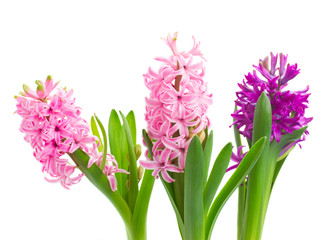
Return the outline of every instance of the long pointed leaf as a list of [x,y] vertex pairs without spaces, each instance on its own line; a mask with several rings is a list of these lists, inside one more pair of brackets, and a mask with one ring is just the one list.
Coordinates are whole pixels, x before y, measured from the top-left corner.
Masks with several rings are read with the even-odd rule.
[[254,145],[246,155],[237,168],[230,178],[221,190],[214,201],[209,211],[207,218],[205,230],[206,235],[206,239],[210,239],[214,225],[219,214],[225,204],[229,198],[235,190],[241,183],[245,179],[246,175],[250,172],[253,167],[262,153],[265,145],[266,138],[262,138],[256,143]]
[[206,142],[203,142],[205,145],[203,149],[204,149],[204,166],[203,181],[203,185],[204,187],[207,181],[209,169],[210,162],[212,153],[213,143],[213,130],[212,130],[207,138]]
[[208,140],[209,134],[208,132],[209,130],[207,125],[205,129],[204,128],[205,137],[202,143],[203,151],[205,148],[206,144]]
[[[246,183],[244,180],[243,183],[239,186],[238,195],[238,204],[237,223],[237,233],[238,239],[241,234],[243,226],[243,219],[245,206],[246,188]],[[241,137],[240,133],[236,125],[233,125],[234,134],[236,146],[237,150],[241,145],[242,147]],[[237,105],[235,105],[234,110],[235,113],[237,110]],[[233,119],[233,123],[235,120],[236,119]],[[249,147],[250,149],[250,145],[249,143]],[[241,153],[242,155],[242,151],[241,149]]]
[[204,239],[204,218],[203,195],[203,177],[202,179],[204,168],[204,156],[202,147],[199,139],[196,135],[192,140],[189,147],[187,152],[185,168],[184,185],[184,222],[185,226],[184,231],[184,236],[186,240],[197,240]]
[[219,186],[225,174],[229,164],[232,152],[232,143],[228,143],[221,151],[217,157],[206,185],[204,189],[204,208],[207,213],[213,200]]
[[129,125],[129,127],[130,129],[133,142],[133,145],[136,145],[136,125],[135,116],[133,111],[131,111],[127,114],[126,118]]
[[[121,123],[118,115],[116,111],[113,109],[110,114],[109,120],[108,129],[109,144],[111,153],[115,158],[118,164],[118,167],[122,169],[128,170],[127,168],[128,164],[126,159],[122,159],[121,154],[121,148],[123,152],[124,151],[128,151],[122,147],[121,140],[121,133],[122,135],[121,128]],[[117,173],[115,174],[117,181],[117,188],[121,195],[122,195],[124,199],[126,195],[126,185],[127,175],[126,175],[122,173]],[[126,161],[125,165],[122,161]]]
[[134,208],[137,197],[138,191],[138,181],[137,166],[136,157],[134,149],[133,141],[128,123],[126,117],[120,111],[120,114],[122,118],[128,147],[129,161],[129,173],[130,171],[129,178],[129,193],[128,200],[130,209],[133,210]]
[[266,200],[268,193],[267,193],[270,188],[273,174],[275,167],[276,161],[269,157],[269,150],[270,138],[272,130],[272,115],[270,102],[265,92],[263,92],[257,102],[254,114],[253,126],[252,145],[259,139],[266,136],[267,138],[264,150],[260,158],[248,176],[246,200],[243,231],[241,237],[246,240],[249,239],[261,239],[263,225],[262,220],[263,213],[266,208]]
[[99,152],[102,152],[103,150],[103,143],[100,136],[97,126],[94,116],[92,116],[91,119],[91,130],[94,136],[98,137],[100,144],[98,148]]
[[103,140],[103,145],[102,160],[100,164],[100,168],[103,172],[104,167],[106,163],[107,147],[108,145],[106,132],[103,125],[98,117],[95,114],[95,118],[98,123],[99,126],[102,134]]
[[147,213],[150,199],[155,180],[155,179],[152,175],[152,170],[145,170],[141,185],[140,190],[138,194],[135,206],[133,213],[132,223],[134,231],[134,239],[146,239],[146,225]]

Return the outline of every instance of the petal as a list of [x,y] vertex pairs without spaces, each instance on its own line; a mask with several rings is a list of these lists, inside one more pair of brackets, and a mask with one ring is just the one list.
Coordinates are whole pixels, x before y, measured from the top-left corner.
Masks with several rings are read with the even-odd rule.
[[108,178],[110,185],[110,186],[113,192],[114,191],[115,191],[117,187],[117,183],[116,179],[114,175],[109,175]]
[[139,164],[144,168],[146,169],[153,170],[160,166],[160,164],[154,161],[139,160]]
[[166,170],[167,169],[162,169],[161,172],[161,174],[164,180],[169,183],[176,181],[170,177]]

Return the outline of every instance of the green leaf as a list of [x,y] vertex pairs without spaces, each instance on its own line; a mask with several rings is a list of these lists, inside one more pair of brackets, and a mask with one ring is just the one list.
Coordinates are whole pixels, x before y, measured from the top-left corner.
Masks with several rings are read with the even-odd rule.
[[133,215],[132,221],[133,229],[135,229],[134,234],[134,239],[146,239],[146,225],[147,213],[150,199],[155,180],[155,179],[152,175],[153,170],[145,170],[144,177],[143,177],[139,193],[138,194],[134,210]]
[[203,147],[204,151],[204,170],[203,181],[203,185],[204,187],[207,181],[209,169],[210,162],[212,153],[213,143],[213,130],[212,130],[207,138],[206,142],[202,142],[206,145]]
[[299,140],[302,136],[307,128],[307,126],[304,127],[295,131],[291,134],[286,134],[282,136],[280,141],[279,143],[275,140],[272,141],[270,145],[270,156],[273,161],[276,161],[276,165],[273,174],[272,182],[271,187],[267,201],[269,201],[269,198],[273,187],[281,168],[289,154],[293,149],[294,147],[290,149],[280,157],[279,156],[279,155],[284,147],[289,144],[293,143],[295,141]]
[[133,210],[134,208],[138,193],[138,181],[137,166],[136,157],[134,149],[133,140],[129,126],[126,118],[120,110],[120,114],[122,118],[123,122],[124,129],[128,147],[129,161],[129,173],[130,171],[129,178],[129,193],[128,200],[130,209]]
[[145,129],[143,129],[142,132],[143,137],[144,141],[145,142],[149,153],[152,159],[153,154],[152,147],[153,149],[153,144],[150,138]]
[[[120,145],[119,147],[121,151],[120,153],[121,159],[121,164],[119,167],[128,171],[129,171],[129,161],[128,146],[125,132],[124,125],[121,126],[120,137]],[[118,174],[122,176],[121,177],[126,185],[125,190],[125,194],[124,198],[128,200],[129,182],[128,180],[130,176],[125,174],[120,173]]]
[[205,134],[205,137],[202,143],[202,145],[203,151],[205,148],[206,144],[208,140],[209,135],[208,132],[209,128],[208,130],[208,126],[205,126],[207,127],[203,130]]
[[[116,110],[113,109],[110,114],[109,120],[108,129],[109,144],[111,153],[115,158],[118,164],[118,167],[122,169],[128,170],[128,162],[126,158],[122,158],[121,151],[123,151],[127,152],[127,146],[121,144],[121,139],[122,129],[120,120]],[[127,189],[126,187],[127,175],[122,173],[117,173],[115,174],[117,181],[117,188],[123,198],[125,198]]]
[[207,216],[205,232],[206,234],[206,239],[210,239],[214,225],[219,214],[225,204],[229,198],[235,190],[241,183],[245,179],[246,175],[250,172],[253,167],[262,153],[266,142],[266,138],[262,138],[256,143],[254,145],[250,150],[245,156],[235,171],[227,182],[221,190],[214,201],[211,207]]
[[238,240],[240,236],[243,228],[244,213],[246,196],[246,180],[243,180],[242,184],[239,185],[238,190],[238,205],[237,222],[237,238]]
[[280,142],[278,144],[274,139],[272,142],[270,147],[270,151],[281,151],[283,147],[292,142],[299,140],[302,136],[307,128],[307,126],[304,126],[303,128],[296,130],[291,134],[286,134],[281,136]]
[[102,152],[103,150],[103,144],[98,130],[96,122],[94,116],[92,116],[91,119],[91,130],[94,136],[98,137],[100,144],[98,148],[99,152]]
[[95,118],[99,125],[103,138],[103,142],[104,146],[103,144],[102,160],[100,164],[100,168],[103,172],[104,167],[106,163],[107,147],[108,145],[106,132],[103,125],[98,117],[95,114]]
[[232,143],[228,143],[221,151],[217,157],[216,161],[215,161],[211,172],[206,185],[204,189],[204,208],[206,213],[207,213],[216,193],[219,186],[225,174],[229,164],[231,158],[232,150]]
[[[246,181],[242,181],[244,182],[238,187],[238,202],[237,227],[237,232],[238,240],[242,230],[243,224],[243,219],[245,206],[246,190]],[[236,125],[233,125],[233,126],[235,141],[237,149],[241,146],[242,146],[241,137],[240,133]],[[235,105],[234,110],[235,113],[237,110],[237,105]],[[250,149],[251,144],[249,140],[248,143]],[[233,123],[235,120],[236,119],[233,119]],[[241,154],[243,153],[241,149]]]
[[133,145],[136,145],[136,125],[135,116],[133,111],[130,111],[126,117],[130,129],[133,142]]
[[272,115],[270,102],[265,92],[263,92],[257,102],[254,114],[253,129],[252,144],[253,144],[262,137],[267,137],[264,150],[261,156],[255,166],[250,173],[248,177],[246,201],[244,217],[244,224],[241,239],[261,239],[263,224],[262,220],[266,207],[266,199],[268,195],[268,190],[270,189],[273,173],[275,167],[276,161],[273,161],[270,157],[269,147],[272,128]]
[[[104,194],[116,208],[123,220],[125,224],[127,229],[131,229],[131,221],[132,215],[130,209],[125,201],[122,197],[117,191],[113,192],[111,189],[110,184],[107,178],[95,163],[89,169],[88,166],[89,157],[86,153],[79,149],[78,149],[69,155],[78,167],[82,171],[92,184]],[[95,216],[92,217],[95,218]]]
[[181,173],[171,172],[170,175],[175,181],[171,183],[173,187],[175,199],[175,202],[180,213],[182,217],[183,220],[184,218],[184,173]]
[[203,149],[200,142],[198,136],[194,136],[191,142],[187,152],[185,167],[184,186],[184,222],[185,226],[184,231],[184,236],[186,240],[199,240],[204,239],[204,218],[203,195],[203,177],[202,179],[204,168],[204,158]]

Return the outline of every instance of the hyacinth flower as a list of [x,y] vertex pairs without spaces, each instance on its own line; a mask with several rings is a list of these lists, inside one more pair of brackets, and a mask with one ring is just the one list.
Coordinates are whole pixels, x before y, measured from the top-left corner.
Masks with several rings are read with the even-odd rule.
[[[109,199],[119,213],[125,224],[128,240],[146,240],[146,218],[149,201],[155,179],[149,170],[142,176],[143,172],[141,167],[137,168],[137,161],[141,154],[141,146],[136,144],[136,126],[134,113],[131,111],[126,117],[120,112],[122,119],[123,125],[116,111],[112,110],[109,121],[108,137],[97,115],[91,118],[91,131],[88,123],[81,116],[81,108],[75,105],[75,99],[72,91],[65,88],[59,88],[49,75],[45,82],[36,81],[37,87],[35,92],[25,85],[20,96],[16,96],[17,108],[15,112],[23,118],[20,129],[25,135],[25,140],[32,146],[36,160],[41,163],[42,170],[45,174],[45,179],[50,182],[59,182],[63,187],[68,189],[74,184],[78,183],[84,175]],[[108,146],[108,138],[111,154],[107,152]],[[141,186],[139,189],[139,182],[142,177]]]
[[260,158],[248,176],[239,188],[238,231],[238,239],[244,240],[255,239],[261,239],[262,232],[267,208],[271,192],[275,181],[281,168],[292,149],[298,144],[305,140],[305,135],[308,134],[307,125],[312,119],[305,116],[305,111],[308,107],[309,87],[301,91],[295,91],[287,90],[288,82],[293,79],[300,73],[297,64],[287,64],[287,55],[271,53],[271,58],[267,57],[259,61],[259,66],[254,66],[255,70],[251,73],[246,74],[242,84],[239,84],[240,89],[237,93],[236,107],[235,111],[232,115],[236,141],[238,147],[238,155],[242,153],[240,148],[241,144],[240,134],[245,137],[250,147],[261,137],[266,136],[267,138],[265,148]]
[[145,117],[147,124],[147,131],[143,130],[144,143],[147,147],[146,160],[140,160],[141,166],[150,170],[153,177],[160,178],[168,195],[176,216],[181,237],[186,240],[197,240],[210,239],[216,219],[225,203],[254,165],[263,150],[265,139],[261,139],[246,155],[229,180],[215,198],[216,193],[229,164],[232,151],[232,144],[228,143],[219,154],[214,164],[210,175],[208,174],[213,144],[213,132],[207,133],[210,123],[207,113],[208,106],[212,103],[212,95],[208,93],[207,84],[203,79],[205,71],[204,58],[199,48],[200,44],[193,37],[194,43],[191,50],[180,52],[176,46],[177,32],[173,36],[169,35],[164,40],[171,50],[173,54],[167,58],[159,57],[155,59],[161,63],[160,69],[156,72],[149,68],[148,73],[144,75],[146,87],[150,90],[150,94],[146,101],[146,110]]

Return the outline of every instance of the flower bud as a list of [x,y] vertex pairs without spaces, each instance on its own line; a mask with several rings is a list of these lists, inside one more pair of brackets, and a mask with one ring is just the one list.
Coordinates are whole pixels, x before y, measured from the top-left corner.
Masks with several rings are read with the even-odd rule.
[[138,182],[141,180],[144,172],[144,170],[140,165],[137,169],[138,177]]
[[136,158],[137,161],[141,155],[142,151],[141,146],[140,144],[136,144],[134,147]]

